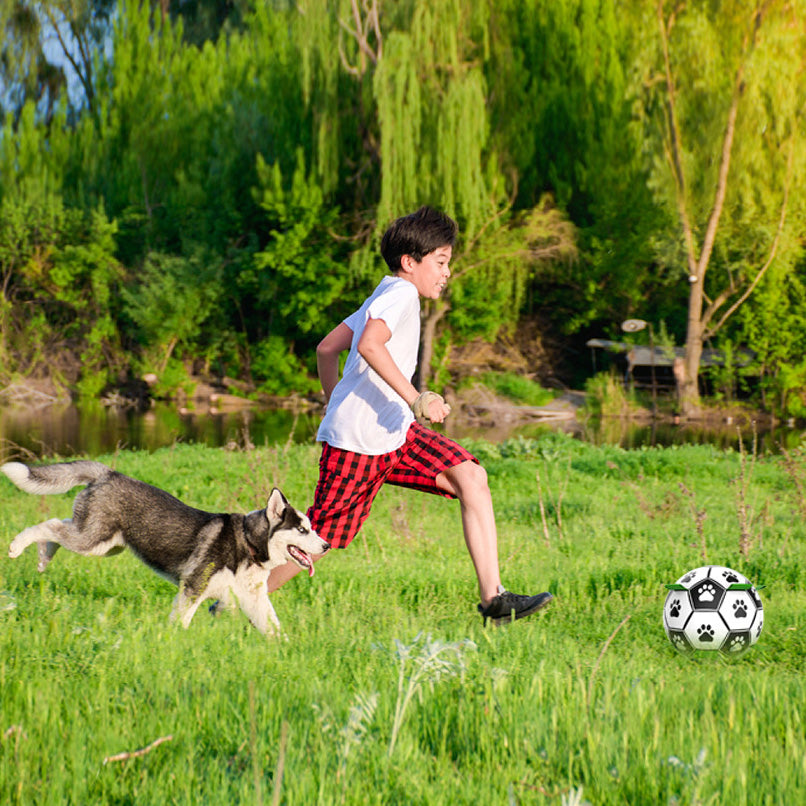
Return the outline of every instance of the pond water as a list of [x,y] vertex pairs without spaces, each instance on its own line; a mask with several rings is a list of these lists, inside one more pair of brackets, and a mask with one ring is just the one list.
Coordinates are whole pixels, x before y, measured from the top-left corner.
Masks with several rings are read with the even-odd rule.
[[286,410],[261,411],[252,409],[218,414],[184,412],[172,404],[158,404],[144,412],[106,407],[99,404],[86,406],[56,405],[33,409],[10,408],[0,407],[0,453],[4,458],[14,453],[26,453],[41,458],[53,456],[97,455],[121,449],[153,450],[179,442],[193,442],[219,447],[232,443],[239,446],[283,443],[289,440],[303,442],[313,438],[319,417],[314,413],[296,413]]
[[[214,447],[283,444],[290,441],[300,443],[313,441],[321,417],[318,411],[296,412],[283,409],[250,409],[215,414],[207,412],[187,413],[168,403],[158,404],[144,413],[95,405],[80,407],[70,405],[35,408],[0,407],[0,461],[26,456],[30,458],[69,457],[77,455],[95,456],[121,449],[153,450],[179,442],[203,443]],[[747,451],[752,449],[753,429],[744,428],[740,433],[736,427],[726,424],[718,428],[662,423],[637,423],[626,421],[566,421],[524,424],[472,425],[455,420],[446,424],[446,433],[453,438],[468,437],[498,442],[514,437],[534,438],[549,430],[563,430],[584,441],[634,448],[680,444],[714,444],[721,448],[738,448],[740,437]],[[780,427],[756,433],[759,452],[779,452],[782,446],[789,450],[798,446],[806,436],[804,429]]]

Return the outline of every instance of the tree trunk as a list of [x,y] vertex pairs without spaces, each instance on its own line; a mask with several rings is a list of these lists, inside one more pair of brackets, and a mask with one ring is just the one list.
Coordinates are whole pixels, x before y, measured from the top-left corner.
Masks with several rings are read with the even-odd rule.
[[431,366],[433,358],[437,325],[447,312],[450,306],[445,302],[440,300],[426,303],[422,318],[420,355],[417,387],[421,392],[426,390],[431,377]]
[[682,377],[678,379],[678,396],[680,403],[681,415],[687,419],[694,419],[699,415],[700,401],[698,382],[700,364],[703,348],[703,339],[704,325],[702,319],[704,277],[698,276],[690,285],[687,332]]

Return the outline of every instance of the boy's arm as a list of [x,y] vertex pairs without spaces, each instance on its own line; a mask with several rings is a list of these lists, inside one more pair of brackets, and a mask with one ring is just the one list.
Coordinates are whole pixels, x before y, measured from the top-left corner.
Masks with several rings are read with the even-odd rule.
[[[419,395],[418,390],[401,372],[388,350],[386,345],[392,334],[387,324],[381,319],[369,318],[357,346],[358,352],[384,381],[411,406]],[[428,417],[433,422],[443,422],[450,409],[444,402],[433,400],[428,407]]]
[[327,403],[339,378],[339,357],[341,352],[350,348],[353,336],[353,330],[343,322],[333,329],[318,345],[316,350],[317,360],[317,369],[325,399]]

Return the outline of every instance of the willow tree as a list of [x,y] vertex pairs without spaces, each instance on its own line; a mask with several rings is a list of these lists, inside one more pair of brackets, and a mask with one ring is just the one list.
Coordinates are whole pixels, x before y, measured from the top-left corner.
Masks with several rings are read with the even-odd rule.
[[805,45],[802,2],[727,0],[717,3],[705,0],[685,4],[657,0],[653,18],[639,20],[643,30],[655,30],[654,38],[648,37],[641,108],[655,192],[676,214],[675,230],[659,234],[659,261],[678,266],[680,282],[688,287],[688,311],[684,361],[677,367],[681,414],[696,418],[700,407],[698,381],[704,342],[714,337],[760,287],[775,266],[779,270],[792,266],[798,247],[792,232],[794,190],[803,171],[802,143]]
[[[378,233],[394,218],[427,202],[452,214],[460,224],[461,236],[452,265],[454,277],[442,299],[425,303],[421,357],[421,386],[428,381],[438,328],[451,309],[452,299],[462,301],[452,325],[455,334],[494,338],[501,328],[516,324],[535,253],[530,238],[542,207],[533,215],[514,217],[497,155],[490,149],[489,92],[483,69],[490,57],[490,4],[484,0],[439,0],[431,3],[408,4],[390,19],[390,30],[383,32],[382,56],[377,59],[373,84],[380,138],[381,183],[377,209]],[[479,313],[468,328],[467,308]]]
[[374,89],[380,131],[381,185],[377,214],[379,227],[383,228],[391,219],[428,201],[452,212],[462,223],[464,232],[471,238],[495,209],[489,177],[485,175],[485,151],[488,133],[486,90],[481,64],[487,55],[485,38],[487,3],[480,0],[438,0],[432,3],[416,3],[409,30],[395,29],[385,37],[383,53],[375,72]]

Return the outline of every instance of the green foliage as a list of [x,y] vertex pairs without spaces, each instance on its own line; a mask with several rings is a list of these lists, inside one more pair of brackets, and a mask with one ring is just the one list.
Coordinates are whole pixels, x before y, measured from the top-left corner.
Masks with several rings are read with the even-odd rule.
[[127,305],[127,314],[137,326],[139,337],[153,355],[154,365],[151,369],[161,375],[175,351],[180,355],[195,343],[214,309],[221,292],[218,268],[207,264],[206,256],[202,253],[189,258],[184,258],[152,252],[147,259],[137,285],[120,290]]
[[303,152],[298,149],[296,166],[287,191],[284,186],[280,165],[267,166],[262,157],[258,157],[256,198],[267,219],[270,234],[266,246],[254,255],[255,274],[242,274],[241,279],[253,294],[260,308],[266,312],[277,329],[293,342],[299,333],[324,332],[332,325],[329,309],[344,293],[346,279],[333,255],[338,246],[330,233],[337,217],[337,211],[325,206],[322,191],[312,179],[306,176]]
[[574,226],[556,206],[550,196],[544,196],[536,206],[528,210],[501,216],[500,220],[492,222],[475,238],[465,241],[453,264],[453,277],[446,293],[451,305],[447,315],[451,333],[461,342],[479,338],[490,341],[502,334],[511,334],[528,305],[528,298],[541,283],[550,282],[554,275],[568,270],[577,257]]
[[542,406],[554,399],[555,393],[543,387],[538,383],[526,376],[510,372],[488,372],[480,375],[480,381],[487,387],[497,394],[505,397],[517,404],[532,406]]
[[622,379],[613,371],[596,374],[585,383],[586,400],[585,407],[593,416],[610,417],[623,417],[628,415],[631,405],[629,396]]
[[652,268],[652,233],[660,225],[658,208],[647,187],[641,130],[634,123],[631,95],[635,90],[632,64],[636,40],[646,35],[645,28],[631,25],[629,13],[610,0],[565,0],[551,3],[540,0],[512,0],[494,5],[494,36],[487,74],[495,89],[489,100],[497,124],[490,135],[509,176],[516,176],[517,207],[525,210],[538,204],[542,195],[550,191],[577,228],[578,258],[538,277],[531,308],[547,314],[562,332],[571,334],[598,321],[618,321],[626,312],[667,301],[667,278]]
[[392,219],[427,202],[442,208],[459,219],[466,237],[473,237],[495,212],[487,167],[485,150],[488,134],[485,79],[477,64],[487,57],[485,29],[488,5],[478,0],[440,0],[432,4],[415,3],[409,27],[391,32],[384,42],[384,57],[379,62],[372,82],[380,132],[381,184],[377,215],[378,228],[383,231]]
[[806,417],[806,361],[802,361],[798,365],[782,365],[779,369],[777,385],[781,396],[781,410],[794,417],[801,418]]
[[[167,358],[161,357],[160,365],[155,365],[146,353],[140,369],[141,374],[154,373],[157,377],[152,389],[153,396],[158,399],[170,399],[176,397],[177,392],[183,392],[186,400],[191,398],[195,383],[189,375],[187,364],[171,354]],[[154,372],[155,368],[159,370],[158,374]]]
[[[0,278],[2,285],[0,304],[0,352],[4,372],[14,372],[26,367],[29,372],[47,372],[52,359],[45,354],[50,346],[67,343],[79,347],[81,360],[81,373],[77,380],[80,390],[95,394],[107,385],[118,366],[118,333],[115,320],[115,293],[122,270],[114,255],[116,226],[107,219],[102,206],[87,212],[65,206],[60,195],[38,177],[29,177],[7,187],[0,203]],[[30,348],[34,345],[42,345],[42,355]]]
[[[667,135],[657,4],[620,4],[612,0],[444,0],[387,4],[376,20],[371,3],[128,2],[115,5],[108,0],[15,2],[0,8],[4,119],[0,142],[0,328],[3,369],[31,373],[54,346],[72,359],[68,382],[90,395],[128,369],[166,364],[175,351],[222,376],[247,372],[256,346],[274,337],[284,338],[294,371],[311,370],[315,343],[362,300],[381,271],[377,238],[391,219],[426,202],[442,207],[461,224],[451,281],[440,303],[423,307],[430,337],[424,370],[449,375],[451,344],[512,333],[527,315],[570,342],[612,332],[629,315],[666,323],[677,344],[685,339],[688,284],[677,202],[665,155]],[[802,237],[804,151],[802,141],[802,37],[788,4],[765,4],[755,47],[747,49],[751,8],[737,0],[715,4],[699,0],[680,10],[670,31],[691,216],[698,239],[707,224],[737,59],[744,58],[744,78],[729,183],[706,292],[712,300],[747,283],[775,250],[774,259],[752,295],[723,326],[724,344],[753,347],[763,403],[782,412],[796,406],[793,379],[804,351]],[[75,57],[68,89],[52,55],[56,46]],[[740,373],[723,370],[723,394],[745,394]],[[122,266],[128,296],[115,294]],[[62,44],[45,44],[55,24]],[[160,291],[172,293],[167,312]]]
[[[640,9],[637,25],[653,33],[636,42],[636,68],[644,77],[635,108],[637,122],[642,126],[649,189],[667,212],[667,226],[659,227],[654,236],[657,262],[667,271],[676,271],[676,299],[689,294],[687,348],[690,355],[695,345],[718,334],[735,343],[749,342],[753,332],[742,328],[736,310],[755,318],[766,307],[767,326],[772,325],[768,314],[775,306],[762,298],[768,295],[784,302],[789,294],[784,288],[791,281],[800,284],[795,267],[803,251],[797,222],[802,215],[803,195],[792,191],[802,180],[806,166],[802,144],[803,108],[791,99],[805,92],[801,60],[791,58],[792,49],[802,49],[802,31],[791,25],[791,7],[778,2],[756,7],[728,0],[721,3],[693,2],[681,13],[668,2]],[[782,340],[790,341],[792,330]]]
[[0,115],[5,110],[16,116],[27,103],[39,106],[45,121],[50,123],[59,105],[70,105],[76,110],[86,105],[92,112],[94,97],[94,69],[102,58],[114,0],[46,0],[38,2],[27,0],[9,0],[0,6],[0,29],[4,33],[0,50],[0,86],[4,87],[0,100]]
[[259,391],[272,395],[284,396],[293,395],[301,396],[318,391],[318,383],[312,379],[310,371],[290,349],[286,340],[279,336],[273,335],[257,344],[253,350],[251,364],[251,373]]

